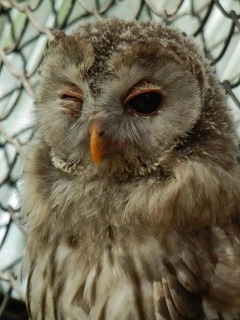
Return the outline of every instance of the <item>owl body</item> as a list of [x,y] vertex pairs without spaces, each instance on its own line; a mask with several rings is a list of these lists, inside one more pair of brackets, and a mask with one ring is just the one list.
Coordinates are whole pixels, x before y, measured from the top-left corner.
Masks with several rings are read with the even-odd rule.
[[172,28],[149,22],[126,22],[114,19],[85,25],[69,36],[57,32],[48,50],[41,72],[41,78],[36,98],[36,132],[28,150],[24,173],[25,189],[23,197],[23,210],[29,225],[27,256],[28,281],[27,286],[27,303],[31,319],[108,319],[238,319],[240,312],[240,284],[239,181],[238,151],[233,123],[227,109],[224,95],[211,69],[194,44]]

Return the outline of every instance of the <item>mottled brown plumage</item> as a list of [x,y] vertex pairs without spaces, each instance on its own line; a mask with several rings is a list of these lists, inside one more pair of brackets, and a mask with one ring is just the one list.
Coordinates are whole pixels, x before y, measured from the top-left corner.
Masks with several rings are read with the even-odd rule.
[[224,93],[208,63],[192,40],[184,37],[175,29],[151,22],[126,22],[115,19],[82,26],[71,35],[57,33],[48,50],[41,71],[41,77],[36,98],[36,131],[27,151],[24,178],[23,211],[29,224],[29,231],[26,264],[28,274],[27,295],[28,310],[32,320],[85,319],[127,320],[192,319],[240,319],[240,239],[239,204],[240,178],[235,131]]

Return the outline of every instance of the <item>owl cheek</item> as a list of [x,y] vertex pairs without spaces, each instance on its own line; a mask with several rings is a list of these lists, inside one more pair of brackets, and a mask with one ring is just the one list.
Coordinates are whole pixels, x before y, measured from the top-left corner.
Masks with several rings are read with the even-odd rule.
[[64,112],[69,116],[70,116],[71,119],[76,120],[80,117],[81,112],[81,108],[79,106],[70,104],[69,105],[65,105],[64,108]]
[[[92,149],[91,152],[93,161],[98,165],[99,163],[105,159],[112,159],[114,162],[114,157],[117,155],[121,154],[123,152],[123,148],[121,144],[115,141],[116,142],[111,142],[105,141],[105,143],[103,145],[102,149],[99,153],[99,156],[94,156],[94,152]],[[96,159],[98,160],[95,160]]]
[[107,157],[122,153],[123,149],[123,145],[119,142],[117,141],[115,141],[106,146],[105,156]]

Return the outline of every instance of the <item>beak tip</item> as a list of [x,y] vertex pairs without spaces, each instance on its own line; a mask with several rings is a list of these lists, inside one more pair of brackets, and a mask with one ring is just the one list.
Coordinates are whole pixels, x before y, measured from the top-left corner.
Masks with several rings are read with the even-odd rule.
[[100,162],[100,159],[93,159],[94,164],[97,166],[99,166]]
[[98,166],[100,163],[102,157],[105,153],[105,144],[100,133],[101,133],[101,126],[96,122],[94,122],[91,126],[89,130],[90,134],[90,148],[92,159],[96,166]]

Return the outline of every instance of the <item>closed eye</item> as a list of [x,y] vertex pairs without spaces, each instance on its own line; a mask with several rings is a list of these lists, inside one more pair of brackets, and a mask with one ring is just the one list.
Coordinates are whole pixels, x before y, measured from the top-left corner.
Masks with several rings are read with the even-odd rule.
[[68,90],[64,91],[60,94],[60,100],[64,102],[61,106],[65,108],[65,110],[68,110],[68,114],[70,115],[72,119],[78,119],[80,116],[82,110],[83,100],[84,102],[83,94],[80,93],[75,91],[66,91]]
[[60,99],[67,102],[67,101],[72,102],[83,103],[83,95],[79,93],[68,91],[63,91],[60,96]]

